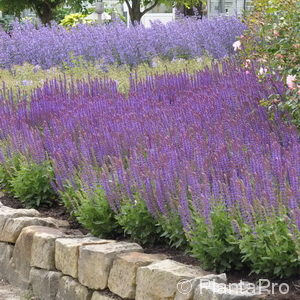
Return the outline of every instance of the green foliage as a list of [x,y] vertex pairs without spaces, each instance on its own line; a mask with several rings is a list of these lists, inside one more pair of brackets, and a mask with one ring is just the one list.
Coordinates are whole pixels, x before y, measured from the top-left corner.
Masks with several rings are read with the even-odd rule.
[[70,8],[62,7],[58,7],[55,11],[54,17],[54,21],[59,24],[65,17],[66,16],[70,14],[71,13],[71,9]]
[[[119,91],[126,94],[129,90],[130,82],[130,77],[133,73],[137,76],[138,80],[142,80],[151,75],[158,74],[163,74],[167,71],[175,74],[185,70],[192,74],[206,67],[211,67],[211,60],[207,57],[203,57],[203,62],[197,62],[195,59],[191,60],[183,60],[167,61],[160,59],[155,59],[156,67],[151,67],[147,64],[142,64],[132,69],[127,65],[120,66],[112,65],[104,66],[101,61],[95,62],[89,62],[76,58],[68,68],[60,68],[54,67],[47,70],[40,69],[36,70],[35,66],[27,64],[20,66],[15,66],[10,69],[0,69],[0,80],[5,82],[7,88],[17,92],[20,89],[30,94],[36,87],[41,87],[44,82],[60,77],[64,77],[67,81],[94,78],[107,78],[118,81],[118,87]],[[26,86],[22,85],[22,80],[30,80],[33,84]]]
[[68,181],[64,183],[64,187],[63,191],[60,191],[59,195],[60,199],[70,214],[73,215],[76,210],[77,210],[80,204],[80,201],[82,197],[82,191],[79,183],[76,187],[76,184],[72,184]]
[[262,77],[268,74],[277,74],[281,75],[284,81],[288,83],[287,77],[296,76],[293,85],[287,84],[288,88],[288,92],[283,99],[278,95],[271,95],[267,100],[267,104],[271,110],[278,108],[284,111],[288,111],[293,118],[293,122],[300,128],[300,33],[300,2],[297,0],[253,0],[252,4],[253,8],[247,16],[246,21],[248,30],[241,40],[243,48],[241,55],[244,61],[247,59],[257,61],[262,68],[266,70],[266,74],[260,75]]
[[125,233],[125,234],[129,236],[135,241],[142,245],[152,245],[159,242],[161,238],[162,230],[160,226],[157,226],[157,223],[154,217],[150,214],[144,201],[138,198],[138,195],[136,200],[134,204],[130,201],[124,201],[121,207],[120,212],[117,217],[118,221]]
[[[275,216],[266,220],[258,221],[254,229],[244,223],[241,230],[242,238],[240,242],[240,247],[242,255],[242,260],[250,265],[252,272],[256,274],[279,277],[289,277],[293,275],[299,274],[300,268],[300,261],[299,236],[294,236],[289,229],[294,227],[287,218]],[[296,233],[298,229],[294,228]]]
[[14,18],[8,15],[3,15],[2,19],[1,17],[0,20],[0,27],[2,27],[5,31],[9,31],[11,29],[12,25],[11,25],[14,20]]
[[222,272],[234,269],[238,270],[242,267],[238,239],[232,224],[232,219],[223,207],[216,207],[210,216],[211,224],[207,224],[204,219],[196,213],[193,213],[194,226],[189,235],[190,245],[194,256],[199,259],[204,269],[213,270],[217,272]]
[[12,193],[12,187],[11,182],[14,177],[15,179],[16,173],[20,170],[21,160],[22,160],[21,156],[17,155],[16,155],[11,158],[10,159],[6,158],[5,163],[0,164],[0,187],[6,191],[8,194]]
[[66,15],[63,20],[62,19],[60,23],[62,26],[69,27],[73,27],[79,24],[90,24],[94,22],[94,20],[88,19],[87,16],[88,16],[87,14],[79,13],[74,13],[72,14]]
[[1,10],[9,14],[12,14],[20,18],[21,13],[26,9],[32,9],[45,25],[55,19],[56,14],[56,10],[57,10],[66,5],[70,7],[76,11],[86,11],[86,3],[92,3],[96,0],[89,0],[85,1],[81,0],[0,0],[0,10]]
[[51,183],[54,179],[53,170],[51,164],[47,161],[39,164],[34,162],[21,161],[20,168],[15,172],[14,176],[10,181],[11,186],[13,195],[18,198],[25,206],[30,208],[34,207],[38,207],[42,205],[46,205],[51,206],[56,197],[56,194],[52,187]]
[[79,204],[75,212],[75,215],[78,221],[94,235],[103,238],[113,238],[119,236],[122,232],[120,227],[117,221],[115,212],[111,208],[108,202],[102,189],[99,188],[91,193],[81,191],[81,197],[77,192],[77,196],[79,200]]
[[165,216],[161,216],[158,220],[158,226],[162,227],[162,232],[161,236],[163,239],[168,241],[169,246],[173,248],[182,249],[186,250],[188,248],[188,244],[184,229],[181,220],[179,216],[174,214],[170,214],[172,215]]

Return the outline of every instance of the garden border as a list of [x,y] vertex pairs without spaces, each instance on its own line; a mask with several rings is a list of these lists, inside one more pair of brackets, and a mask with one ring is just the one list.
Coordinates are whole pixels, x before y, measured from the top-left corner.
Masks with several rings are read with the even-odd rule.
[[[96,238],[90,235],[68,235],[68,222],[50,218],[43,218],[35,209],[15,209],[5,206],[0,201],[0,278],[8,281],[11,285],[26,289],[32,289],[34,295],[43,300],[98,300],[121,299],[154,300],[199,300],[222,299],[226,293],[226,299],[252,299],[258,295],[245,291],[237,291],[229,290],[220,292],[217,286],[226,284],[226,274],[217,275],[208,273],[198,267],[186,265],[169,259],[164,254],[145,254],[142,247],[135,243],[121,242]],[[206,281],[207,285],[199,285],[201,281]],[[214,282],[214,287],[208,284]]]

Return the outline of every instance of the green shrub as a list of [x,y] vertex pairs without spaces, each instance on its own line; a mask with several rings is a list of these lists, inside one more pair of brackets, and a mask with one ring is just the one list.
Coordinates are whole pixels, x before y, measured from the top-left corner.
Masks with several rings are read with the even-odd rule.
[[42,205],[46,205],[51,206],[53,202],[57,196],[51,184],[54,179],[54,175],[52,167],[50,162],[46,161],[42,163],[38,164],[33,162],[22,161],[20,165],[20,169],[16,171],[15,176],[10,181],[12,189],[13,195],[18,198],[27,207],[38,207]]
[[16,155],[9,159],[7,159],[1,164],[0,165],[0,187],[10,194],[12,193],[12,187],[11,183],[12,179],[16,176],[16,173],[20,170],[21,160],[22,160],[21,156],[17,155]]
[[142,245],[152,245],[157,243],[161,240],[162,228],[159,226],[157,226],[157,222],[154,217],[150,214],[144,201],[138,198],[134,203],[130,201],[124,201],[121,206],[120,212],[117,217],[118,221],[125,233],[125,234],[129,236],[135,241]]
[[81,191],[81,197],[77,192],[78,202],[78,206],[75,212],[75,215],[77,219],[86,229],[90,230],[93,235],[103,238],[112,238],[116,237],[121,234],[122,230],[117,221],[115,212],[111,208],[106,198],[103,190],[99,188],[95,191],[91,193]]
[[73,13],[68,15],[67,15],[61,20],[60,25],[67,27],[73,27],[79,24],[90,24],[96,21],[87,18],[88,16],[87,14],[81,13]]
[[239,248],[239,242],[236,234],[233,228],[232,219],[223,207],[216,207],[210,216],[211,224],[207,224],[204,219],[196,213],[193,214],[194,225],[193,228],[189,234],[189,238],[192,254],[198,259],[199,259],[204,269],[211,270],[218,272],[222,272],[234,269],[238,270],[242,267],[241,258],[241,254]]
[[69,181],[66,181],[63,186],[63,191],[60,191],[59,194],[60,199],[67,210],[71,215],[73,215],[80,205],[80,202],[83,196],[81,187],[80,183],[71,184]]
[[[252,272],[257,274],[285,278],[299,273],[300,269],[300,257],[299,236],[294,236],[289,229],[295,225],[292,225],[287,218],[275,216],[272,218],[257,222],[255,229],[247,225],[243,225],[241,230],[242,238],[240,242],[240,247],[242,255],[242,260],[250,265]],[[295,232],[299,230],[296,228]]]
[[249,30],[242,36],[241,41],[243,50],[240,53],[244,63],[249,60],[258,62],[262,72],[259,76],[263,77],[268,74],[279,74],[285,82],[289,92],[283,98],[278,94],[272,95],[267,99],[265,99],[264,104],[269,106],[270,109],[278,108],[284,111],[288,111],[292,117],[292,121],[300,128],[300,33],[300,2],[297,0],[253,0],[252,3],[253,8],[247,16],[246,21]]
[[161,216],[158,220],[158,226],[160,226],[162,231],[161,237],[168,242],[169,246],[172,248],[180,249],[184,249],[184,250],[188,248],[188,243],[182,223],[179,215],[171,214],[167,216]]

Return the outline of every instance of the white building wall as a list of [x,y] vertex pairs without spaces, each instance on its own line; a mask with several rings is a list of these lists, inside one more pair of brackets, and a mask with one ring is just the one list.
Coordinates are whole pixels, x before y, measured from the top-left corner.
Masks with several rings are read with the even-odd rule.
[[247,10],[250,0],[208,0],[208,16],[215,16],[224,14],[225,15],[233,15],[240,16],[243,14],[245,6]]

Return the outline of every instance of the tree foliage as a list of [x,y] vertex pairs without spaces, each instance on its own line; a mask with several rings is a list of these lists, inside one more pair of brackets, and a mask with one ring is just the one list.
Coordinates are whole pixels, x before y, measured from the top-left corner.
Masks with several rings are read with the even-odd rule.
[[[0,10],[1,10],[7,13],[12,14],[18,17],[20,16],[23,10],[27,9],[31,9],[34,11],[44,24],[50,23],[55,17],[55,11],[64,5],[67,5],[71,7],[76,11],[80,11],[85,9],[84,2],[86,3],[86,1],[80,0],[0,0]],[[95,1],[93,0],[88,0],[89,4]]]

